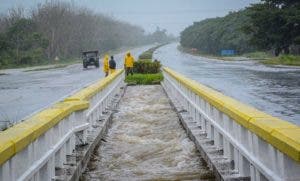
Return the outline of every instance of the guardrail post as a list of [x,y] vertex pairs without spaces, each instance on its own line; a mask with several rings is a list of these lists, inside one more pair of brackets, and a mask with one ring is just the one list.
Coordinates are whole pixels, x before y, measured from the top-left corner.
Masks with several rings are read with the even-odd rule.
[[[51,156],[48,162],[47,163],[47,174],[45,176],[46,179],[45,180],[50,179],[54,177],[55,175],[55,161],[54,156]],[[42,180],[44,180],[44,179],[45,178],[41,179]]]
[[239,153],[238,149],[234,147],[233,152],[233,156],[234,166],[234,170],[240,171],[239,170]]
[[[87,118],[86,113],[86,111],[79,111],[74,114],[73,128],[74,127],[76,127],[82,125],[88,122],[90,127],[92,124],[92,119],[91,117]],[[83,129],[85,130],[80,130],[76,132],[75,131],[75,145],[82,145],[86,143],[87,133],[87,129]],[[71,141],[73,142],[73,140]]]
[[10,168],[10,161],[8,161],[1,166],[2,168],[0,170],[0,178],[1,178],[0,180],[4,180],[3,181],[7,179],[8,180],[12,180],[12,172],[11,174],[12,170]]
[[230,159],[231,158],[230,155],[230,147],[229,143],[226,139],[226,138],[223,137],[223,144],[224,152],[224,156]]

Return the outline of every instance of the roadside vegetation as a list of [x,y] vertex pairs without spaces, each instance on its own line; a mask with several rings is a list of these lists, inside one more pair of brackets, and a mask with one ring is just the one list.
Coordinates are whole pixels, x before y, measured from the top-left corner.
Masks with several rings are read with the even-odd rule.
[[251,52],[253,53],[248,53],[241,55],[254,60],[261,60],[262,63],[269,65],[285,65],[296,66],[300,66],[300,56],[298,55],[290,55],[282,54],[276,57],[270,53],[266,52]]
[[204,58],[219,60],[227,61],[231,61],[232,59],[232,57],[224,56],[217,55],[213,54],[208,54],[204,52],[197,51],[193,50],[195,49],[185,48],[181,46],[178,46],[177,49],[182,52],[190,54],[197,56],[206,57]]
[[135,62],[134,63],[134,70],[133,68],[134,74],[132,75],[128,75],[124,81],[130,85],[144,85],[159,84],[163,80],[163,76],[161,72],[161,65],[160,61],[156,60],[152,60],[154,51],[164,45],[160,45],[155,47],[154,47],[144,52],[139,56],[139,60]]
[[296,66],[300,66],[300,56],[298,55],[299,56],[291,55],[279,55],[281,56],[271,58],[263,61],[264,64],[273,65],[285,65]]
[[153,47],[142,53],[139,57],[140,61],[142,59],[152,59],[154,51],[164,45],[166,44],[160,44],[160,45]]
[[25,64],[7,64],[0,66],[0,69],[4,69],[19,68],[31,68],[28,70],[24,70],[25,72],[28,71],[41,70],[54,69],[54,67],[57,68],[62,68],[73,64],[82,63],[82,62],[83,61],[78,58],[69,58],[67,59],[61,59],[57,61],[44,61],[48,59],[44,59],[43,61],[37,63]]
[[31,67],[30,69],[24,70],[24,72],[39,71],[49,70],[54,69],[64,68],[72,64],[76,63],[80,63],[82,61],[73,61],[69,62],[63,62],[58,64],[44,65],[46,66],[41,65],[43,66],[39,66]]
[[155,42],[169,42],[172,38],[167,35],[165,30],[158,29],[154,32],[149,34],[145,34],[143,28],[123,22],[101,14],[97,14],[87,9],[74,6],[72,3],[56,1],[48,1],[34,8],[28,13],[21,8],[11,9],[7,15],[0,15],[0,69],[7,68],[58,63],[55,60],[62,62],[67,59],[79,58],[82,51],[89,50],[98,50],[102,53],[112,50],[119,49],[123,47],[131,47],[154,43]]
[[130,75],[126,77],[125,82],[129,84],[130,85],[145,85],[160,84],[160,80],[161,81],[163,80],[163,76],[162,73],[158,73],[154,74],[136,74]]
[[253,51],[254,49],[248,42],[250,38],[249,35],[242,33],[242,28],[246,22],[249,22],[248,11],[240,11],[238,12],[231,12],[226,16],[222,18],[213,18],[204,20],[199,22],[195,22],[192,26],[187,27],[181,34],[180,45],[186,48],[193,48],[200,52],[207,54],[220,55],[220,51],[223,49],[235,49],[239,53],[243,53],[249,51]]
[[248,58],[250,58],[254,60],[264,60],[269,59],[273,57],[274,57],[271,53],[260,51],[255,51],[257,52],[246,53],[241,56],[244,56]]
[[149,74],[159,73],[160,71],[161,65],[159,61],[154,61],[151,59],[142,59],[138,60],[138,61],[134,63],[134,73]]
[[266,60],[261,63],[271,64],[294,65],[299,65],[298,61],[300,52],[300,28],[299,24],[300,20],[300,1],[276,0],[261,0],[261,2],[257,4],[253,4],[248,8],[235,12],[231,12],[224,17],[212,18],[197,22],[187,28],[181,33],[180,42],[185,51],[189,51],[194,54],[198,54],[211,56],[226,60],[226,57],[221,57],[221,50],[234,50],[237,56],[244,56],[255,59]]

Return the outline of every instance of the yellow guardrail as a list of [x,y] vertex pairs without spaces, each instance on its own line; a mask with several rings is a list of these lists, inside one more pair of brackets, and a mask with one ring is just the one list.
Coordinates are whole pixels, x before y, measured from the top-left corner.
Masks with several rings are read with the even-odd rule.
[[95,94],[103,89],[121,74],[125,70],[117,70],[116,72],[101,80],[93,84],[60,102],[40,112],[4,131],[0,132],[0,166],[13,156],[35,140],[41,135],[53,127],[63,119],[69,115],[73,112],[86,109],[90,106],[88,100]]
[[104,79],[99,80],[99,81],[92,85],[80,91],[69,97],[65,99],[65,101],[76,100],[88,100],[98,92],[100,91],[108,85],[114,80],[121,74],[122,74],[124,70],[122,69],[118,69],[112,74],[111,74]]
[[193,91],[193,92],[201,97],[218,109],[230,117],[239,124],[248,129],[278,149],[282,152],[286,154],[291,158],[300,163],[300,127],[296,125],[291,123],[272,116],[256,109],[250,106],[244,104],[230,97],[224,95],[219,92],[201,84],[182,75],[176,72],[169,68],[165,67],[164,66],[163,70],[187,88]]

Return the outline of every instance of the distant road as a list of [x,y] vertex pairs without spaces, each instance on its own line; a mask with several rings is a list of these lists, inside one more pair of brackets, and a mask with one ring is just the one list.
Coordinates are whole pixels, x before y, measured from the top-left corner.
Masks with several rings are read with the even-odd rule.
[[[0,129],[6,121],[16,122],[37,111],[48,106],[77,90],[105,76],[102,70],[102,65],[97,69],[92,66],[86,70],[82,68],[82,64],[74,64],[64,68],[39,71],[35,71],[25,72],[26,69],[12,69],[0,71]],[[152,46],[147,46],[139,48],[131,50],[132,53],[137,59],[139,54],[151,47]],[[123,67],[123,57],[126,52],[114,55],[119,68]]]

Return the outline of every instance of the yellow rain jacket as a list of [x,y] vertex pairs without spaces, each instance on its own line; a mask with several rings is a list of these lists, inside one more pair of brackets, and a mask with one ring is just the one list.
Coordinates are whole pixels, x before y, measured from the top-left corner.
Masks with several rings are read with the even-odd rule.
[[105,55],[105,56],[103,60],[103,70],[105,73],[109,72],[109,55]]
[[135,60],[134,59],[128,52],[127,55],[126,53],[124,60],[125,58],[124,63],[125,67],[131,67],[132,69]]

